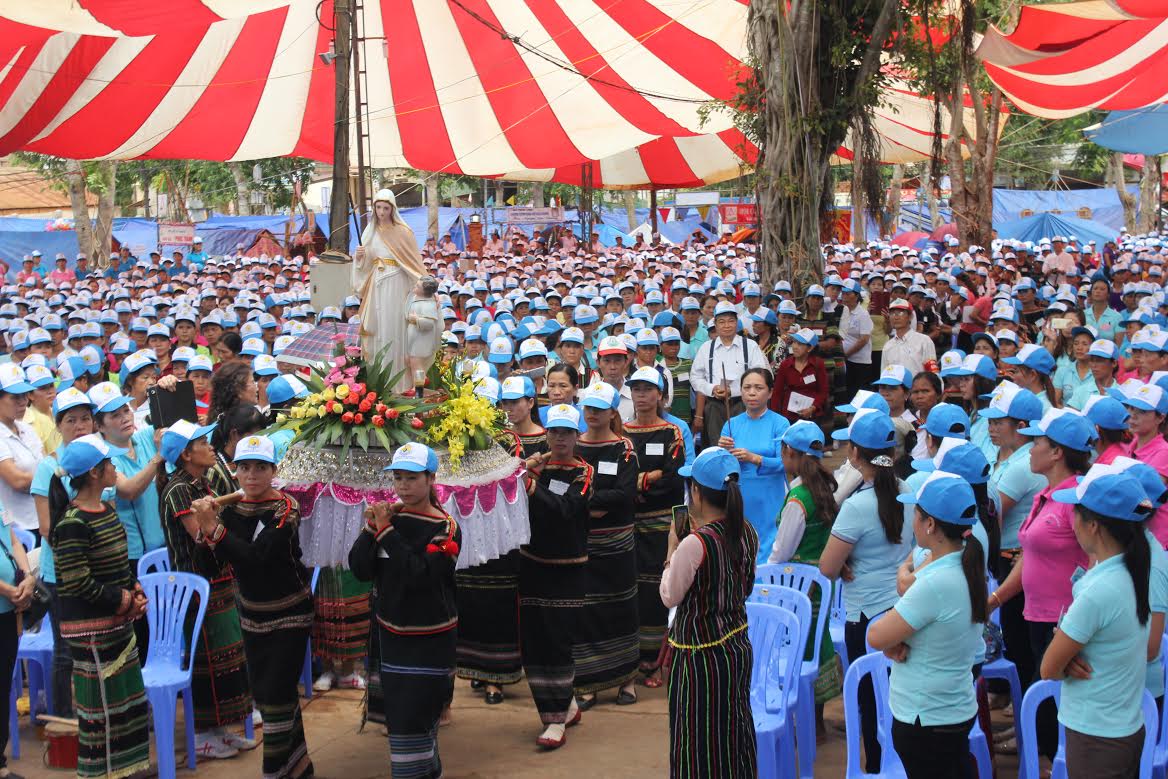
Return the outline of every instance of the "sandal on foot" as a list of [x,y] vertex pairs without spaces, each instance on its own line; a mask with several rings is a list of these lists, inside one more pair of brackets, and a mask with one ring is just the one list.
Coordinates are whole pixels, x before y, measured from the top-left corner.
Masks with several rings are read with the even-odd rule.
[[500,690],[495,690],[486,692],[484,699],[487,704],[491,705],[495,705],[503,703],[505,699],[504,693]]
[[636,694],[627,690],[622,689],[618,693],[616,700],[616,705],[627,706],[637,703],[638,699]]
[[561,730],[560,734],[557,738],[547,733],[551,730],[551,725],[537,739],[537,745],[546,751],[551,751],[560,748],[566,741],[566,730]]
[[663,686],[664,682],[660,677],[654,676],[646,676],[641,679],[640,682],[643,686],[653,689],[659,688]]
[[587,711],[594,707],[597,701],[597,696],[595,693],[588,696],[583,696],[577,697],[578,712]]

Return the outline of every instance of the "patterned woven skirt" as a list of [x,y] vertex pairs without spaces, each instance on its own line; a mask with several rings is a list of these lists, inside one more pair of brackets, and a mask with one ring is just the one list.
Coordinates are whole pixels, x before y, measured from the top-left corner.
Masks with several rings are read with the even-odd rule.
[[438,721],[444,707],[452,700],[457,640],[457,630],[453,629],[430,635],[405,636],[379,628],[381,655],[380,679],[386,698],[393,704],[386,708],[386,723],[389,733],[390,759],[390,775],[395,779],[410,779],[442,776],[442,767],[438,745]]
[[573,650],[575,670],[574,689],[577,695],[589,694],[622,685],[636,677],[638,670],[638,595],[637,568],[633,525],[592,528],[588,536],[588,561],[585,566],[584,583],[584,605],[580,612]]
[[[236,604],[234,579],[222,579],[211,583],[209,601],[201,631],[197,641],[191,643],[194,654],[192,686],[196,731],[203,731],[238,723],[251,714],[253,707],[251,688],[248,677],[248,660],[244,652],[243,636]],[[194,609],[188,615],[186,632],[189,639],[193,625]]]
[[339,567],[321,568],[315,600],[315,615],[312,634],[313,655],[336,666],[361,660],[366,656],[371,618],[370,598],[371,584],[359,581],[349,570]]
[[243,636],[256,703],[263,717],[263,779],[300,779],[313,776],[314,771],[305,740],[298,686],[311,629],[306,626],[302,628],[283,629],[265,633],[244,632]]
[[[822,704],[842,694],[842,672],[840,663],[836,655],[829,631],[825,628],[820,644],[820,663],[814,687],[814,699],[816,704]],[[816,587],[810,598],[812,605],[811,623],[813,627],[817,622],[821,602],[820,591]],[[804,660],[814,660],[814,648],[809,643]]]
[[367,684],[364,698],[361,724],[359,729],[363,730],[366,723],[370,722],[381,725],[385,725],[385,700],[380,675],[380,665],[381,649],[380,630],[373,621],[373,627],[368,638],[368,650],[366,658],[366,672]]
[[129,624],[113,632],[94,637],[70,638],[68,642],[73,660],[73,678],[74,700],[79,726],[78,776],[118,779],[148,768],[150,753],[147,703],[133,629]]
[[722,779],[753,778],[757,776],[755,731],[749,696],[752,664],[752,653],[747,631],[740,631],[721,644],[697,650],[675,648],[671,660],[668,689],[670,722],[670,776],[676,779],[706,779],[713,776]]
[[638,513],[635,519],[636,539],[637,591],[639,626],[640,669],[650,675],[658,668],[661,649],[666,636],[668,612],[660,598],[660,585],[667,548],[672,513],[671,508],[657,511]]
[[543,563],[521,556],[519,581],[520,641],[524,671],[543,725],[563,724],[572,699],[575,671],[573,648],[579,616],[583,602],[585,566],[581,564],[556,565]]
[[518,617],[518,576],[519,554],[517,549],[500,558],[455,573],[459,618],[457,660],[457,674],[461,678],[502,685],[518,683],[522,676],[522,665],[519,648]]

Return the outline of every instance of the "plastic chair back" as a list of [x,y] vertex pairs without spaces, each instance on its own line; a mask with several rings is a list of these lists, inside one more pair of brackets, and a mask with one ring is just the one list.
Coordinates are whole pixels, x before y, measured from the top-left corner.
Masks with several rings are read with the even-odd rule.
[[146,665],[162,664],[177,668],[186,674],[190,673],[194,653],[184,653],[185,636],[184,629],[187,613],[194,595],[198,596],[192,636],[199,635],[209,599],[210,584],[206,579],[195,574],[179,572],[145,574],[139,580],[148,600],[147,617],[150,634],[150,649]]
[[794,691],[802,655],[799,647],[800,623],[795,613],[776,605],[747,601],[746,606],[749,638],[752,650],[751,702],[756,711],[765,711],[770,714],[786,713],[789,695]]
[[817,669],[820,664],[820,649],[824,633],[827,628],[828,618],[831,611],[834,592],[831,580],[822,574],[816,566],[799,563],[786,563],[777,565],[765,565],[758,568],[757,578],[760,582],[781,585],[795,589],[811,598],[813,585],[818,587],[820,606],[810,638],[814,643],[812,662]]
[[752,592],[748,598],[748,602],[759,602],[779,606],[793,612],[799,619],[799,636],[800,646],[804,654],[800,656],[800,663],[805,655],[807,642],[810,636],[812,607],[810,600],[805,594],[788,586],[758,583],[754,585]]
[[891,742],[891,715],[888,709],[890,660],[879,652],[872,652],[852,660],[844,677],[843,698],[845,717],[846,749],[846,778],[853,779],[870,776],[863,769],[861,725],[859,702],[859,686],[864,677],[870,677],[873,684],[877,713],[877,731],[881,747],[881,775],[886,774],[891,765],[900,766]]
[[12,531],[16,538],[27,553],[37,547],[37,536],[31,531],[13,526],[11,526]]
[[139,560],[137,568],[137,574],[139,578],[151,573],[164,573],[170,571],[170,561],[168,551],[165,547],[145,553]]
[[[1036,779],[1040,776],[1037,737],[1035,731],[1037,710],[1040,704],[1052,697],[1057,706],[1061,700],[1061,682],[1049,680],[1040,680],[1030,685],[1023,698],[1020,716],[1016,716],[1015,732],[1020,735],[1019,750],[1019,776]],[[1064,754],[1065,736],[1065,729],[1060,723],[1058,727],[1059,733],[1058,755],[1056,760]]]
[[[1154,751],[1154,772],[1156,776],[1162,777],[1168,774],[1168,716],[1163,716],[1160,721],[1156,745]],[[1161,642],[1160,660],[1161,674],[1168,684],[1168,632],[1165,632]]]

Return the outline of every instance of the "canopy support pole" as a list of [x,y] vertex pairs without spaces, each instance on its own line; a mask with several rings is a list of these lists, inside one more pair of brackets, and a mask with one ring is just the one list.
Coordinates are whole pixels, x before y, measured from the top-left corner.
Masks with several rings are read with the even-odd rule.
[[352,22],[351,27],[353,82],[356,106],[355,117],[355,135],[357,143],[357,168],[358,166],[355,221],[359,235],[363,230],[363,218],[369,206],[368,200],[367,177],[370,171],[366,167],[365,151],[369,143],[369,136],[365,121],[368,111],[368,106],[363,91],[363,83],[367,78],[361,63],[361,50],[365,39],[360,35],[359,20],[363,21],[364,6],[361,0],[356,0],[355,12],[350,14]]
[[581,167],[581,186],[580,221],[582,226],[581,243],[590,248],[593,218],[592,210],[593,200],[593,186],[592,163],[583,163]]
[[330,202],[330,231],[328,243],[330,249],[347,254],[349,247],[349,133],[349,81],[351,60],[352,19],[349,0],[334,0],[334,59],[332,64],[335,69],[334,147],[331,197]]
[[[658,232],[657,189],[651,186],[650,191],[650,217],[651,231],[655,236]],[[652,234],[648,243],[651,245],[653,240]]]

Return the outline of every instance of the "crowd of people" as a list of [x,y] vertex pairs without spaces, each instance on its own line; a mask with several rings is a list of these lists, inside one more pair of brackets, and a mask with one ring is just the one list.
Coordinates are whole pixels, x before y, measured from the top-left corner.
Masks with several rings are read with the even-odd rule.
[[[53,712],[80,720],[79,776],[128,776],[149,767],[148,717],[141,668],[149,660],[146,595],[136,579],[139,559],[165,548],[171,569],[196,574],[211,583],[205,622],[191,644],[197,755],[227,759],[258,745],[239,731],[245,719],[263,727],[264,776],[312,776],[296,688],[309,636],[321,667],[314,686],[366,689],[363,718],[387,726],[393,777],[441,776],[438,737],[458,678],[495,705],[525,678],[540,718],[539,747],[556,750],[585,712],[603,704],[636,705],[639,687],[668,686],[673,776],[753,776],[756,770],[746,609],[759,566],[790,561],[812,566],[842,584],[847,655],[883,651],[891,660],[892,745],[910,777],[967,776],[969,727],[995,700],[974,691],[982,663],[1001,654],[1016,664],[1022,683],[1063,678],[1062,707],[1040,707],[1037,744],[1049,766],[1063,724],[1071,776],[1131,776],[1143,743],[1142,690],[1163,700],[1160,642],[1168,609],[1168,438],[1168,303],[1161,281],[1168,244],[1158,236],[1125,236],[1103,248],[1055,235],[1049,242],[909,250],[895,245],[825,246],[823,282],[797,290],[786,279],[762,286],[756,246],[719,241],[608,247],[562,235],[556,248],[515,235],[475,256],[443,240],[422,253],[444,324],[440,350],[507,418],[503,444],[524,461],[531,540],[497,560],[458,570],[460,530],[433,492],[438,457],[422,443],[405,444],[386,459],[398,501],[372,505],[346,565],[322,569],[315,596],[299,544],[300,509],[275,478],[291,434],[264,432],[307,390],[280,353],[319,324],[358,317],[359,296],[314,309],[305,258],[117,256],[105,272],[63,262],[49,275],[29,256],[0,300],[0,505],[11,531],[0,538],[0,700],[11,682],[19,621],[54,631]],[[149,396],[192,381],[201,424],[151,425]],[[821,728],[823,704],[842,693],[842,667],[825,635],[813,694]],[[866,770],[880,768],[876,691],[868,682],[858,696]],[[7,707],[0,707],[0,748],[8,737]],[[984,627],[996,611],[1000,641]],[[1017,748],[1008,732],[996,747]]]

